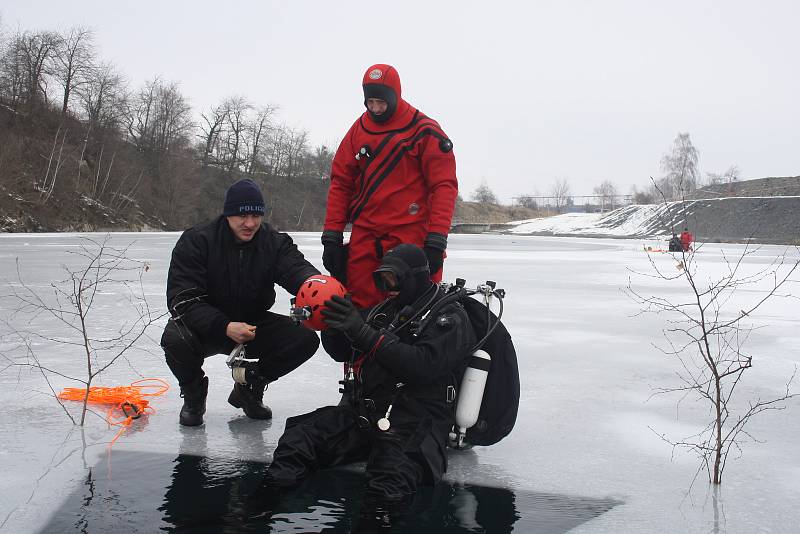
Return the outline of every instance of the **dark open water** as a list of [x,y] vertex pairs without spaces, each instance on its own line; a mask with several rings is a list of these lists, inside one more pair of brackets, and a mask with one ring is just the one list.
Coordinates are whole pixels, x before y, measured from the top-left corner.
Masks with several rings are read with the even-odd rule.
[[89,533],[168,532],[215,533],[249,532],[338,533],[361,532],[452,533],[472,532],[501,533],[507,532],[542,533],[565,532],[609,510],[622,502],[479,486],[443,483],[434,488],[423,488],[411,502],[390,511],[362,503],[363,474],[356,469],[336,469],[321,471],[299,488],[281,496],[264,496],[257,493],[266,464],[208,457],[114,451],[110,461],[103,460],[91,469],[82,484],[69,495],[62,507],[55,512],[42,532],[84,532]]

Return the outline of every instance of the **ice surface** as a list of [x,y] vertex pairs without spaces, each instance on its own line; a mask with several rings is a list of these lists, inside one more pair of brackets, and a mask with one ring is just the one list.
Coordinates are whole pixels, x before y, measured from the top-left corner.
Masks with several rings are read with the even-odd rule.
[[[522,396],[517,426],[508,438],[495,446],[450,453],[449,482],[504,487],[512,491],[622,501],[619,506],[575,528],[574,532],[794,532],[800,521],[800,423],[798,398],[787,402],[787,410],[767,413],[754,420],[749,430],[765,443],[746,445],[739,459],[732,454],[719,495],[710,491],[703,473],[691,484],[698,466],[695,458],[673,451],[648,428],[681,438],[695,432],[705,420],[705,407],[690,400],[676,407],[676,397],[651,397],[653,387],[675,385],[676,362],[651,346],[662,337],[664,317],[637,314],[641,308],[622,292],[630,280],[641,292],[679,298],[688,296],[683,285],[637,275],[632,271],[651,272],[642,241],[500,235],[453,235],[450,239],[445,276],[466,278],[470,287],[490,278],[507,291],[504,321],[513,336],[520,361]],[[272,422],[251,421],[225,402],[232,382],[222,356],[207,359],[205,369],[211,381],[205,427],[185,430],[176,423],[181,400],[176,387],[154,402],[157,413],[139,421],[109,450],[107,445],[115,433],[100,417],[90,416],[84,429],[73,427],[38,373],[14,368],[0,372],[0,523],[2,532],[31,532],[43,527],[86,477],[88,468],[103,461],[105,476],[114,476],[114,459],[128,452],[201,455],[215,459],[268,461],[288,417],[337,400],[341,368],[321,351],[307,365],[269,387],[266,397],[276,416]],[[798,299],[773,299],[752,320],[757,329],[747,342],[755,367],[746,373],[740,392],[752,397],[779,396],[800,358],[800,325]],[[0,295],[16,280],[15,258],[19,258],[23,280],[42,289],[64,276],[60,264],[72,261],[65,252],[78,246],[77,234],[0,235]],[[152,304],[163,309],[165,279],[171,250],[179,234],[119,234],[112,235],[115,245],[130,244],[129,255],[149,262],[144,288]],[[157,347],[160,330],[155,328],[141,351],[114,366],[100,382],[104,385],[127,384],[143,376],[173,380]],[[725,257],[736,257],[744,246],[708,244],[696,256],[703,275],[712,278],[723,272]],[[79,373],[83,362],[72,348],[43,343],[35,347],[43,360],[65,373]],[[309,260],[321,267],[319,233],[297,233],[292,235]],[[748,270],[763,267],[786,249],[767,245],[746,260]],[[124,320],[119,304],[109,299],[96,317],[108,329]],[[663,269],[675,269],[675,260],[666,253],[653,258]],[[279,291],[275,311],[288,310],[288,295]],[[77,385],[53,376],[55,388]],[[4,335],[0,351],[9,351],[12,342]],[[750,291],[738,297],[744,301],[760,293]],[[67,335],[51,323],[52,334]],[[791,291],[800,296],[796,281]]]

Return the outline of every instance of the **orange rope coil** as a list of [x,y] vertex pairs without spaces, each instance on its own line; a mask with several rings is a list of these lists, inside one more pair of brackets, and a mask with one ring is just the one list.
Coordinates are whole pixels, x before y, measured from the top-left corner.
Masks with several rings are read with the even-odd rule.
[[[162,396],[170,387],[165,381],[157,378],[148,378],[135,381],[128,386],[106,387],[90,387],[86,398],[87,392],[85,388],[65,388],[57,397],[62,400],[82,401],[87,400],[88,403],[110,405],[106,418],[108,424],[122,427],[110,443],[111,446],[131,424],[133,420],[138,418],[142,415],[155,413],[155,409],[150,406],[147,397]],[[115,415],[118,411],[122,415]]]

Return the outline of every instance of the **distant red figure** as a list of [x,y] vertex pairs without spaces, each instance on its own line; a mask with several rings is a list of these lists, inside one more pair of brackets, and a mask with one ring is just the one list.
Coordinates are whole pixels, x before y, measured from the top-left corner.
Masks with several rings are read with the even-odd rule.
[[680,235],[680,239],[682,248],[684,252],[688,251],[692,249],[692,244],[694,240],[694,237],[692,233],[688,231],[688,228],[684,228],[682,233]]

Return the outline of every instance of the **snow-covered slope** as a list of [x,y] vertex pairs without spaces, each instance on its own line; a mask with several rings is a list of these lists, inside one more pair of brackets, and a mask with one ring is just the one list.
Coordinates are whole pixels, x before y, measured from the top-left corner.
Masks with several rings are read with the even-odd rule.
[[679,232],[686,226],[702,241],[743,241],[752,240],[763,243],[800,244],[800,196],[783,196],[779,197],[748,197],[705,199],[663,204],[625,206],[604,214],[591,214],[571,213],[557,216],[512,222],[510,232],[517,234],[531,234],[645,238],[668,236],[674,231]]

